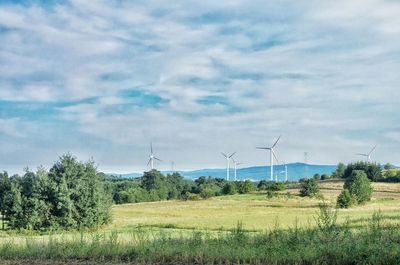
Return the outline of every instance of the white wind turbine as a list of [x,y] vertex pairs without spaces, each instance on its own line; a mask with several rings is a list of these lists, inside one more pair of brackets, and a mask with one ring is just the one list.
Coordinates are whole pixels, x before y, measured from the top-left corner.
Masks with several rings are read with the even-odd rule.
[[234,180],[237,181],[237,166],[240,165],[244,164],[237,161],[233,158],[232,157],[232,161],[234,162]]
[[286,169],[280,172],[281,174],[285,174],[285,182],[289,181],[288,180],[288,168],[286,163],[284,163],[284,168]]
[[147,164],[147,167],[150,163],[151,164],[151,168],[153,171],[154,167],[154,160],[157,160],[161,162],[161,161],[163,161],[158,158],[154,156],[153,151],[152,142],[151,144],[151,150],[150,150],[151,152],[149,156],[149,160]]
[[376,144],[368,154],[364,154],[360,153],[356,154],[357,155],[366,157],[368,162],[369,162],[373,161],[371,159],[371,155],[374,151],[376,149],[377,145]]
[[233,157],[236,152],[233,153],[229,156],[224,153],[221,152],[221,154],[225,157],[227,162],[227,166],[226,170],[227,170],[226,176],[227,180],[229,180],[229,176],[230,164],[230,159]]
[[270,180],[273,181],[273,172],[274,174],[273,167],[274,163],[273,160],[274,156],[277,161],[277,159],[274,150],[274,149],[281,137],[281,134],[271,147],[257,147],[257,149],[271,150],[270,151]]

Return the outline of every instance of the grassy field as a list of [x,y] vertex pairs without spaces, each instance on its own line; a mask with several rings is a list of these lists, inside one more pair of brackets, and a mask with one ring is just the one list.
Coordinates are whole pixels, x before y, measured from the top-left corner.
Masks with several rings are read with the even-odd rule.
[[[322,199],[333,207],[344,183],[340,181],[327,181],[320,183],[321,198],[303,198],[298,196],[299,191],[296,187],[279,193],[278,197],[268,198],[265,193],[259,192],[243,195],[224,196],[198,201],[168,201],[119,205],[112,206],[114,219],[111,224],[96,231],[59,233],[42,235],[25,235],[2,232],[0,236],[0,264],[70,264],[125,264],[133,261],[137,264],[263,264],[357,264],[361,262],[367,264],[400,264],[400,249],[398,245],[400,234],[400,184],[378,183],[373,184],[374,191],[372,200],[365,205],[338,211],[338,226],[334,229],[326,229],[316,226],[316,219],[321,210],[318,206]],[[374,214],[380,218],[371,219]]]
[[[292,227],[296,224],[304,227],[315,225],[314,217],[321,199],[302,198],[298,196],[298,189],[291,189],[281,193],[278,197],[267,199],[266,194],[262,193],[216,197],[210,199],[197,201],[171,201],[118,205],[113,207],[114,220],[110,228],[120,228],[140,225],[164,228],[218,230],[228,230],[234,228],[238,222],[242,222],[244,229],[258,231],[266,230],[277,227],[284,228]],[[338,217],[339,223],[348,220],[361,224],[360,220],[370,217],[374,212],[380,210],[385,216],[400,217],[400,184],[374,183],[374,191],[372,201],[363,206],[359,206],[348,209],[339,210]],[[342,188],[344,182],[338,181],[330,181],[319,184],[324,200],[335,205],[336,199]]]

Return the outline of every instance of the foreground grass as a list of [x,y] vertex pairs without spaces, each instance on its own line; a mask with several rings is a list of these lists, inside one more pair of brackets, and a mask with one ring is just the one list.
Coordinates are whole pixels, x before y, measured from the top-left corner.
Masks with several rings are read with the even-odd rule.
[[112,233],[107,236],[100,234],[94,234],[90,237],[83,235],[72,240],[65,241],[61,238],[52,238],[46,241],[39,241],[27,240],[22,244],[15,244],[11,241],[4,243],[0,245],[0,258],[5,262],[25,261],[34,264],[44,263],[50,260],[54,262],[87,261],[100,263],[117,264],[132,262],[136,264],[400,264],[400,226],[386,224],[381,214],[375,214],[366,227],[357,229],[352,229],[347,225],[336,226],[331,223],[324,224],[323,217],[318,228],[307,229],[296,227],[289,229],[273,229],[267,232],[248,233],[243,230],[240,224],[232,231],[216,235],[212,235],[206,232],[194,231],[188,236],[178,236],[167,233],[161,233],[155,238],[149,236],[148,232],[139,229],[131,234],[131,244],[126,244],[118,239],[118,234]]

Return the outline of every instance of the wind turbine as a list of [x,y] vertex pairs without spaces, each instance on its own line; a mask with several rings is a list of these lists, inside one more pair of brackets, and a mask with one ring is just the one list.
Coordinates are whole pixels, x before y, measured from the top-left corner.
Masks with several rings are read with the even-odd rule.
[[257,149],[270,150],[270,180],[273,181],[273,164],[274,166],[273,158],[275,157],[276,161],[277,159],[274,150],[274,149],[281,137],[281,134],[271,147],[257,147]]
[[368,154],[364,154],[360,153],[356,154],[357,155],[366,157],[368,162],[371,162],[371,155],[374,151],[376,149],[377,145],[376,144]]
[[282,175],[284,172],[285,176],[285,182],[289,181],[288,180],[288,168],[286,163],[284,163],[284,166],[285,170],[280,172]]
[[233,158],[232,157],[232,161],[234,162],[234,180],[237,181],[237,166],[240,165],[244,164],[237,161]]
[[229,180],[229,176],[230,164],[230,159],[233,157],[236,152],[233,153],[229,156],[224,153],[221,152],[221,154],[225,157],[227,162],[227,166],[226,170],[227,170],[226,176],[227,180]]
[[147,164],[147,167],[150,163],[151,164],[151,168],[153,171],[154,167],[154,160],[157,160],[161,162],[162,161],[158,158],[154,156],[153,151],[152,142],[151,145],[151,150],[150,150],[151,152],[149,156],[149,160]]

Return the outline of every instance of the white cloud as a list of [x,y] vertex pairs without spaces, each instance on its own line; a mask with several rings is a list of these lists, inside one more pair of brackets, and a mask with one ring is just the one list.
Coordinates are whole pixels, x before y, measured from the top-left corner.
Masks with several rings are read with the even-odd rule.
[[[0,99],[4,101],[32,102],[40,104],[55,104],[53,120],[39,119],[31,121],[39,127],[44,124],[53,130],[51,136],[58,152],[74,150],[80,154],[98,156],[101,164],[109,167],[133,165],[138,168],[147,154],[148,142],[155,141],[164,157],[170,156],[184,167],[205,167],[219,164],[216,154],[223,149],[233,149],[241,153],[248,164],[261,164],[266,160],[254,151],[254,146],[272,141],[280,133],[284,134],[280,153],[283,160],[292,161],[301,160],[304,149],[314,153],[314,162],[327,163],[352,160],[353,149],[367,148],[400,121],[396,112],[400,64],[398,51],[400,40],[398,30],[400,7],[397,2],[370,0],[329,2],[257,1],[250,3],[246,1],[178,1],[167,6],[155,1],[138,2],[82,1],[75,0],[65,4],[58,4],[52,7],[9,5],[0,7],[0,72]],[[381,149],[379,159],[394,162],[400,159],[393,151],[398,149],[398,142],[387,142]],[[128,89],[142,91],[148,97],[139,99],[125,93]],[[21,120],[29,119],[22,114],[13,114],[8,112],[2,115]],[[62,139],[72,133],[76,139],[65,144]],[[72,126],[72,132],[64,131],[64,122]],[[86,147],[76,148],[79,141],[86,142]],[[36,148],[35,144],[29,141],[26,148]],[[200,102],[205,99],[211,99],[206,105]],[[385,134],[389,138],[396,134]],[[135,156],[134,161],[127,158]]]

